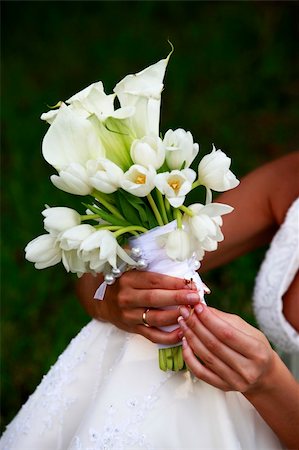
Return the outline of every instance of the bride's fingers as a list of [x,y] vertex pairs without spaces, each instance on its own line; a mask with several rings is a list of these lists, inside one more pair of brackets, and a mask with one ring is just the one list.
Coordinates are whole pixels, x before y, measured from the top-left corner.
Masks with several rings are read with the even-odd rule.
[[191,305],[195,305],[200,302],[199,292],[185,289],[178,290],[158,289],[138,289],[134,290],[130,289],[125,291],[118,299],[121,308],[135,308],[139,307],[148,308],[163,308],[168,306]]
[[[150,327],[163,327],[171,325],[177,325],[177,320],[180,314],[179,310],[180,309],[177,308],[170,310],[148,309],[146,313],[146,321]],[[137,319],[136,323],[140,323],[142,321],[142,317],[145,309],[139,310],[135,310],[135,314]]]
[[134,329],[133,331],[143,336],[148,339],[154,343],[166,345],[172,345],[177,344],[180,340],[179,333],[178,335],[178,330],[175,330],[171,332],[166,332],[154,327],[146,327],[143,325],[137,325]]
[[171,325],[177,325],[177,320],[180,314],[179,309],[177,308],[169,310],[152,309],[142,308],[136,308],[123,311],[122,316],[123,319],[126,324],[132,326],[143,324],[143,318],[144,312],[146,321],[150,327],[163,327]]
[[[189,346],[202,362],[204,366],[208,368],[232,389],[240,391],[246,389],[247,384],[241,375],[228,364],[226,360],[222,360],[217,354],[219,346],[223,346],[217,339],[213,339],[212,335],[207,338],[207,331],[196,317],[192,317],[192,329],[186,323],[183,318],[179,318],[179,324],[189,345]],[[236,358],[238,361],[238,356],[236,353]],[[191,319],[188,321],[190,325]],[[205,339],[201,339],[204,335]],[[217,352],[214,352],[216,348]]]
[[170,276],[153,272],[147,272],[129,271],[119,278],[119,282],[128,285],[135,289],[156,289],[175,290],[188,289],[192,290],[196,290],[196,286],[194,282],[184,279]]
[[187,338],[183,338],[183,357],[186,364],[188,368],[196,377],[221,390],[226,391],[230,390],[230,386],[216,374],[208,368],[203,365],[198,359],[189,345],[186,339]]
[[[259,354],[264,351],[265,345],[262,341],[236,327],[236,322],[233,326],[228,320],[230,319],[223,320],[219,315],[214,313],[211,309],[203,305],[197,305],[195,309],[196,314],[201,323],[215,336],[228,347],[247,358],[254,358]],[[255,333],[259,333],[257,329]]]

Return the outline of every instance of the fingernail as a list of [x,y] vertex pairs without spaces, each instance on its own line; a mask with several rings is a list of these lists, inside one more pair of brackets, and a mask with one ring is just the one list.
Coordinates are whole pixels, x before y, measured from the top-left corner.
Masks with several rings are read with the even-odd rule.
[[181,341],[184,335],[182,331],[179,331],[178,333],[178,337]]
[[198,293],[190,293],[186,295],[187,300],[191,303],[196,303],[200,301],[200,297],[199,297]]
[[205,293],[210,294],[211,292],[211,291],[208,286],[207,287],[204,283],[203,286],[203,288]]
[[184,319],[188,319],[189,315],[190,314],[188,309],[186,307],[182,306],[180,307],[180,311],[181,317],[182,315]]
[[187,342],[186,338],[187,337],[183,336],[182,341],[182,345],[183,349],[186,349],[188,345]]
[[179,326],[184,330],[188,329],[187,328],[187,326],[182,316],[179,316],[178,321]]
[[198,303],[194,308],[197,314],[199,314],[203,311],[203,307],[201,303]]

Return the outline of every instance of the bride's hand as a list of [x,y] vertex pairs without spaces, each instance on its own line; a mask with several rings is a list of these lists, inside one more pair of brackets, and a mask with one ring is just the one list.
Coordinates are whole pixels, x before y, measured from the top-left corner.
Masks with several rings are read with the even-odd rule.
[[224,391],[239,391],[246,395],[264,388],[275,362],[275,354],[265,336],[257,329],[253,327],[236,315],[228,314],[200,304],[194,310],[193,315],[185,308],[180,308],[181,316],[179,322],[183,335],[183,354],[186,364],[194,375],[200,379]]
[[[161,331],[160,327],[177,324],[177,320],[180,314],[178,309],[178,305],[194,305],[199,302],[199,297],[194,284],[187,284],[184,279],[148,272],[138,272],[133,270],[124,273],[113,285],[107,286],[103,302],[92,298],[102,280],[86,275],[80,279],[77,290],[79,298],[84,307],[92,317],[112,323],[119,328],[132,333],[138,333],[155,343],[168,344],[172,345],[180,341],[179,328],[171,332]],[[165,311],[161,309],[168,306],[176,306],[175,309]],[[146,321],[150,327],[144,326],[143,315],[146,310]]]

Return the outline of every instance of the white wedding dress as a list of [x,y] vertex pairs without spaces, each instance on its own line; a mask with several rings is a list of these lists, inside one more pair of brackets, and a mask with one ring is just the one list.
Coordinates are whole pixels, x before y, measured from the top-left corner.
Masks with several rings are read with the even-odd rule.
[[[0,450],[176,450],[213,450],[217,449],[234,450],[275,450],[283,448],[278,439],[249,402],[240,393],[234,392],[225,393],[195,378],[188,372],[164,372],[159,369],[157,346],[138,335],[129,334],[107,323],[92,320],[71,342],[8,427],[0,442]],[[269,259],[262,271],[271,272],[272,263]],[[285,271],[275,275],[285,277]],[[280,250],[276,245],[278,259]]]

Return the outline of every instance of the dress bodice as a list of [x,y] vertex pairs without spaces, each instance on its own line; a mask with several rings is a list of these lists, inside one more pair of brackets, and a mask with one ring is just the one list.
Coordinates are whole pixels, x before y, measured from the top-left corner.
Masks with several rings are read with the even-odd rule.
[[269,339],[278,349],[288,353],[299,352],[299,334],[284,317],[283,312],[283,295],[287,291],[297,272],[299,267],[299,198],[296,199],[289,209],[283,223],[274,237],[268,250],[257,277],[253,296],[254,302],[254,309],[259,326]]

